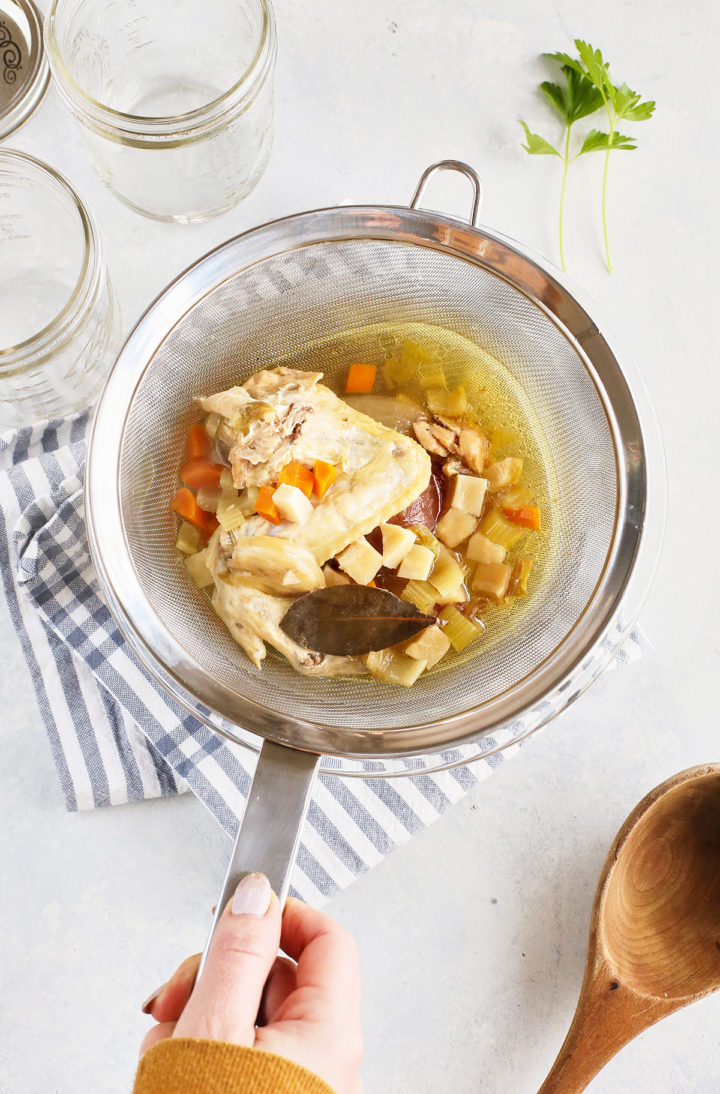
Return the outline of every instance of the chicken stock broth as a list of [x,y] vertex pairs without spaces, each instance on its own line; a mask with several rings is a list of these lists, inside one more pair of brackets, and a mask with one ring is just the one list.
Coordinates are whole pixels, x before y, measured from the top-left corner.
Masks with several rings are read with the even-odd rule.
[[476,343],[441,327],[418,323],[383,323],[351,330],[309,344],[246,378],[242,383],[198,400],[205,419],[189,429],[187,456],[173,508],[183,519],[176,544],[196,585],[211,591],[212,607],[258,669],[266,655],[285,657],[299,673],[319,676],[368,675],[381,682],[411,687],[423,673],[459,666],[503,640],[537,609],[552,553],[557,495],[549,446],[535,410],[508,367]]
[[[408,414],[403,398],[423,403],[436,373],[442,372],[446,389],[464,388],[467,398],[466,417],[478,424],[492,442],[492,458],[519,457],[523,462],[522,480],[542,514],[542,529],[525,536],[520,553],[533,561],[527,597],[508,598],[501,603],[484,602],[481,615],[487,629],[478,641],[460,653],[451,651],[433,671],[451,667],[502,641],[534,606],[550,569],[559,527],[558,492],[550,447],[536,409],[508,367],[487,349],[465,337],[440,326],[415,322],[373,324],[321,339],[277,361],[276,365],[324,371],[324,382],[350,405],[400,432],[408,432]],[[372,393],[348,396],[343,391],[349,365],[360,360],[377,366],[377,377]],[[399,378],[387,377],[387,362],[400,362]]]

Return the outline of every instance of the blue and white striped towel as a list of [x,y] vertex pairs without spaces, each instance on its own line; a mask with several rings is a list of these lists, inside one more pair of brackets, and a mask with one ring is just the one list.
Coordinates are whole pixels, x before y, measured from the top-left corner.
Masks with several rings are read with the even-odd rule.
[[[193,790],[229,834],[234,834],[246,800],[255,763],[254,755],[229,743],[186,712],[150,678],[125,643],[99,592],[88,550],[84,521],[82,485],[88,412],[75,417],[42,423],[0,435],[0,560],[5,595],[34,686],[68,809],[86,809]],[[293,879],[294,893],[317,906],[429,823],[517,749],[516,743],[508,751],[431,775],[420,774],[400,779],[320,777],[316,784]],[[646,641],[636,628],[615,660],[633,660],[642,655]],[[452,758],[461,762],[465,754],[459,751]]]

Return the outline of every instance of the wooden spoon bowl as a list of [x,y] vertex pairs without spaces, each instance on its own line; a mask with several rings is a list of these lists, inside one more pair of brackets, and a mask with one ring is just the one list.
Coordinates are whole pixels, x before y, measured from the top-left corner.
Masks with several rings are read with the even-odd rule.
[[553,1067],[538,1094],[579,1094],[620,1048],[660,1018],[720,988],[720,763],[685,770],[653,790],[631,813],[617,835],[602,870],[593,909],[584,980],[572,1025]]

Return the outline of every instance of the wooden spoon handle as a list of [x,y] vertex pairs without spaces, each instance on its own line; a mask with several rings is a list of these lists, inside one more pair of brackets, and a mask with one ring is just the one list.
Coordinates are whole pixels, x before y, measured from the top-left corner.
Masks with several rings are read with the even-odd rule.
[[572,1024],[551,1070],[537,1094],[580,1094],[611,1058],[626,1044],[641,1032],[683,1004],[677,1000],[659,1000],[652,997],[640,995],[613,977],[606,961],[601,960],[586,975]]

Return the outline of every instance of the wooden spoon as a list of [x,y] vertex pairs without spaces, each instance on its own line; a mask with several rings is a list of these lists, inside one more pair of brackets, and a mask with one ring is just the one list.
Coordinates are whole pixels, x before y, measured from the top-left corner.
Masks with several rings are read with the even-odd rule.
[[688,769],[657,787],[638,804],[620,829],[603,867],[593,909],[584,978],[574,1018],[562,1048],[538,1094],[578,1094],[624,1045],[658,1020],[720,988],[720,763]]

